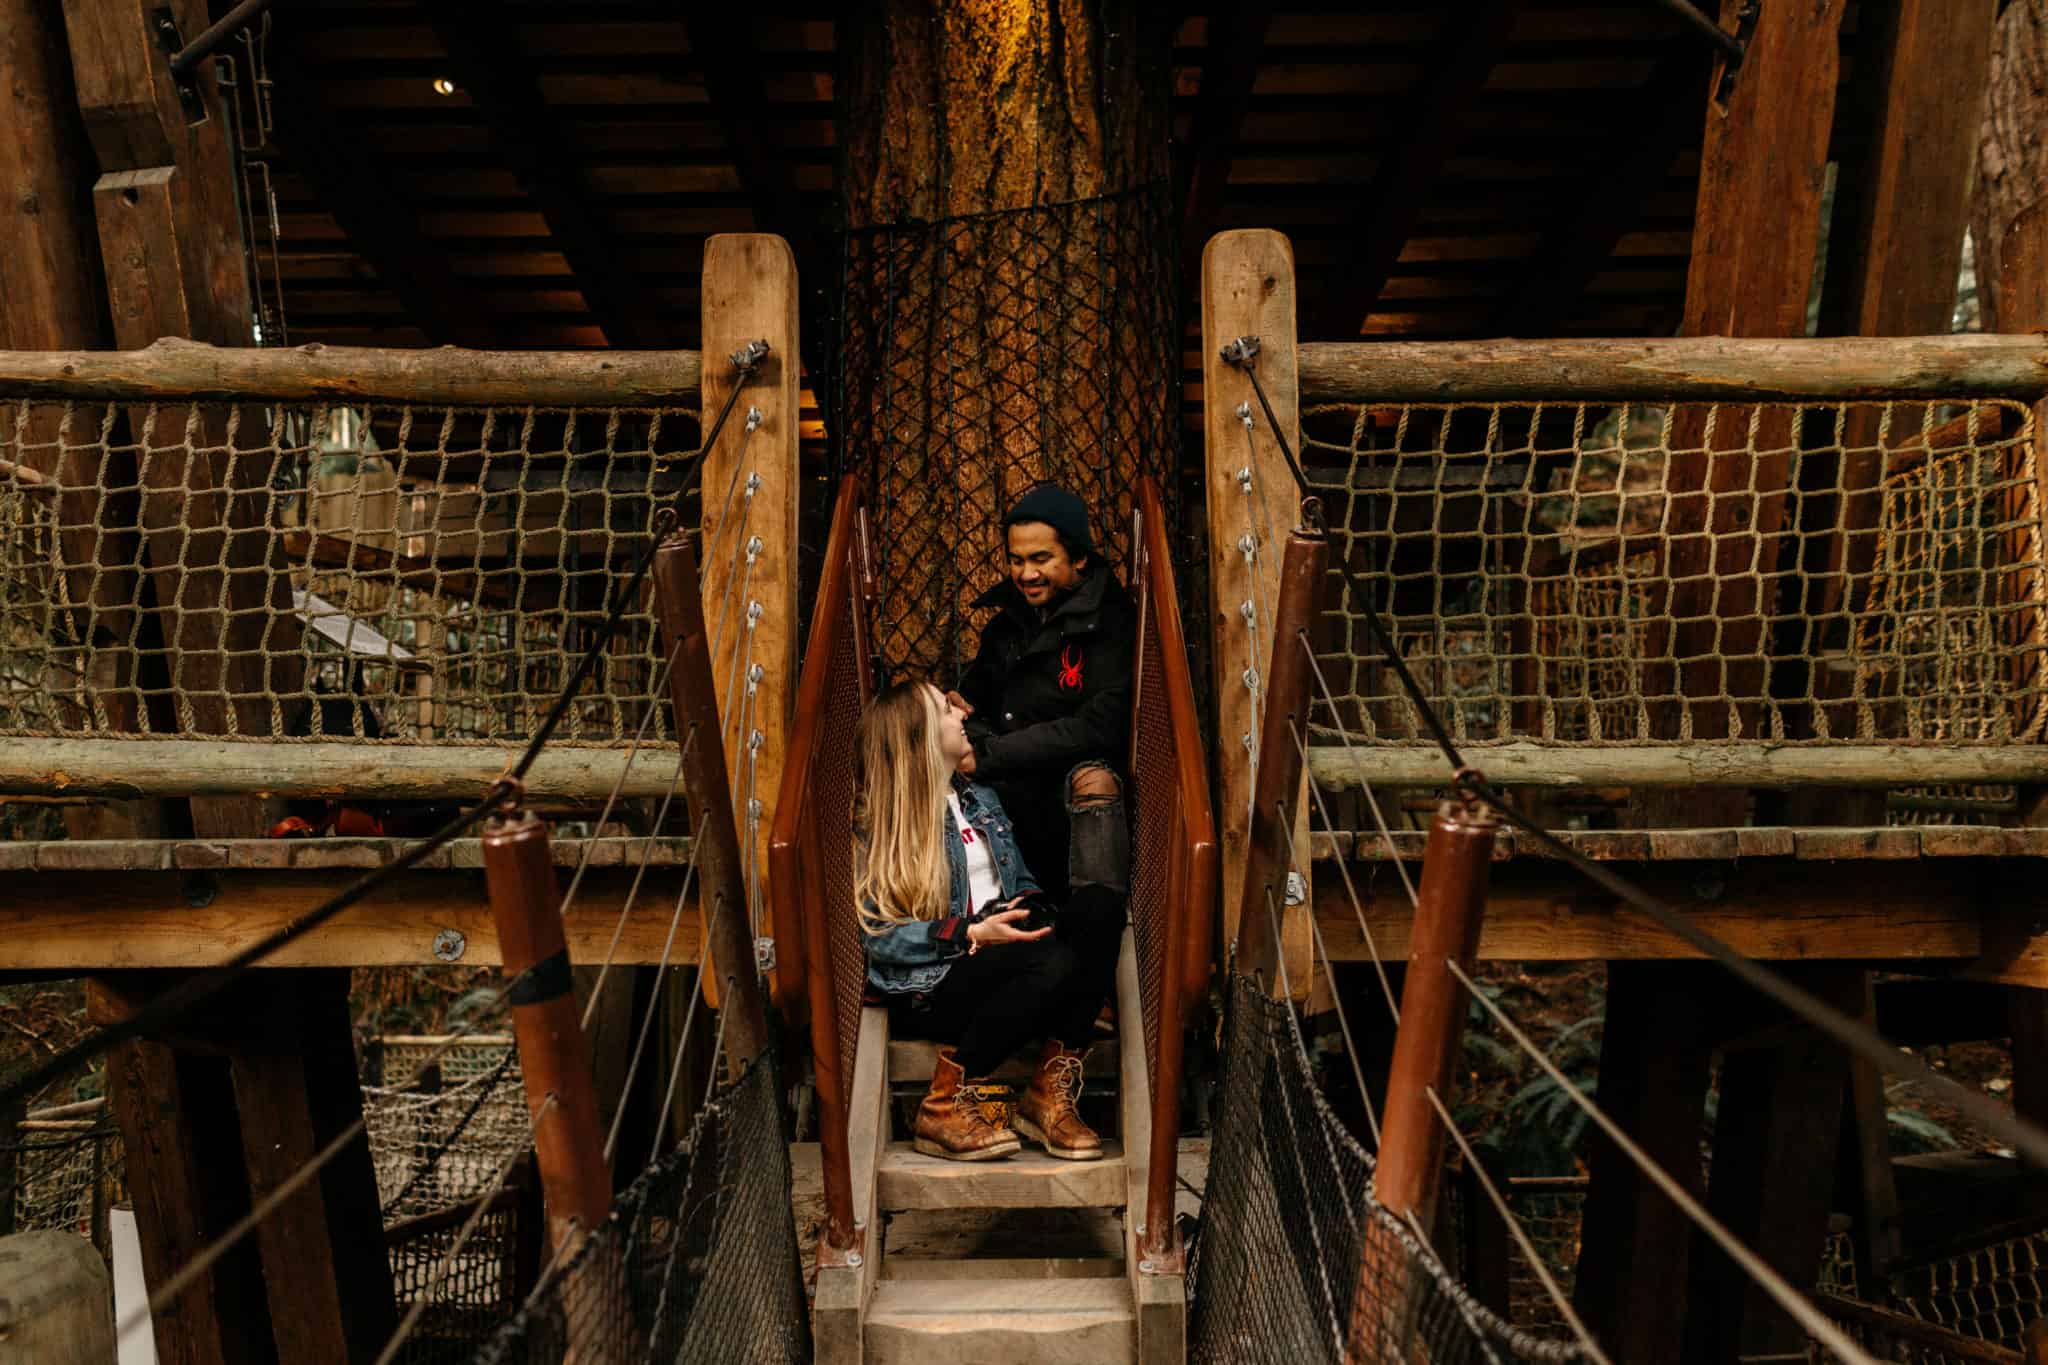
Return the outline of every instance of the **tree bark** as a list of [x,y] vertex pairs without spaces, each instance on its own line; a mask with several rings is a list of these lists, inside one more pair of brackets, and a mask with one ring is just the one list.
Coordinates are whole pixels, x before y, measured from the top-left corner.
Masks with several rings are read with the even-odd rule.
[[1978,143],[1978,163],[1970,213],[1982,330],[1992,333],[2030,325],[2027,318],[2002,316],[1998,285],[2001,274],[2001,250],[2006,231],[2015,218],[2043,195],[2048,179],[2048,0],[2012,0],[1999,19],[1992,46],[1989,88]]
[[1152,361],[1171,322],[1173,244],[1133,228],[1149,221],[1129,203],[1099,200],[1165,182],[1167,29],[1135,0],[1064,0],[1027,8],[979,0],[887,0],[850,25],[844,98],[845,212],[855,240],[848,256],[843,401],[848,466],[866,471],[882,591],[878,651],[894,665],[951,676],[972,646],[961,613],[996,574],[999,513],[1036,481],[1058,479],[1091,501],[1097,543],[1120,558],[1140,463],[1171,447],[1172,365]]

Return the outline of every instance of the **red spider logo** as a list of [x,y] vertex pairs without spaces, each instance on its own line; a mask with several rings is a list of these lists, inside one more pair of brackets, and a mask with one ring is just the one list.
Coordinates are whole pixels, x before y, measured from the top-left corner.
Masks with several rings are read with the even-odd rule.
[[1083,684],[1082,666],[1084,661],[1084,656],[1078,647],[1070,645],[1063,648],[1057,678],[1058,686],[1063,690],[1078,690]]

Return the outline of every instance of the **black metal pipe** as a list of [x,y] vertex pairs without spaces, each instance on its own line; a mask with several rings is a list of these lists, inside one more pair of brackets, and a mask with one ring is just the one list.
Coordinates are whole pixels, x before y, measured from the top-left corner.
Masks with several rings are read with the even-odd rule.
[[1679,18],[1689,27],[1721,48],[1731,69],[1740,67],[1745,55],[1745,45],[1740,38],[1724,29],[1690,0],[1655,0],[1659,5]]
[[175,80],[183,80],[198,63],[215,54],[231,37],[267,11],[275,0],[242,0],[221,19],[209,27],[169,59],[169,72]]

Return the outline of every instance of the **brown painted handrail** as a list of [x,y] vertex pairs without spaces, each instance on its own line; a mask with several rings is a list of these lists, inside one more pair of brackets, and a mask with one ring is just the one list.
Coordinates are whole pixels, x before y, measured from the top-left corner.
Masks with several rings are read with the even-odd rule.
[[[1137,875],[1165,878],[1159,897],[1145,896],[1133,881],[1133,913],[1162,913],[1165,921],[1150,932],[1160,962],[1139,967],[1160,973],[1157,1019],[1146,1021],[1157,1047],[1151,1059],[1151,1140],[1141,1257],[1156,1268],[1171,1269],[1181,1265],[1173,1207],[1177,1175],[1178,1113],[1186,1018],[1209,973],[1218,871],[1218,849],[1163,503],[1157,483],[1148,476],[1139,482],[1136,581],[1140,602],[1138,677],[1133,680],[1132,781],[1143,782],[1140,756],[1153,746],[1166,746],[1171,789],[1136,792],[1139,803],[1166,802],[1171,846],[1141,859]],[[1165,705],[1163,715],[1145,712],[1146,679],[1156,668]]]
[[827,1216],[819,1252],[820,1264],[840,1263],[857,1247],[848,1146],[846,1086],[851,1076],[855,1038],[841,1038],[838,997],[845,984],[835,979],[831,934],[833,922],[821,867],[821,821],[850,819],[850,811],[822,811],[811,787],[820,755],[828,743],[852,744],[851,733],[834,733],[828,723],[837,663],[851,650],[859,700],[864,701],[869,681],[860,610],[860,501],[855,479],[843,479],[836,501],[799,686],[794,720],[769,846],[768,894],[777,926],[802,925],[799,974],[805,983],[815,1067],[822,1173]]

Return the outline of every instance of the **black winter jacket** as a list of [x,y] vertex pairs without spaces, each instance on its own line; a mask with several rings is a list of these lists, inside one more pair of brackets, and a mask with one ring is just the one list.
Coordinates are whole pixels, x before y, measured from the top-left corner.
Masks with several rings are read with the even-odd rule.
[[1001,610],[982,632],[978,653],[957,688],[975,710],[965,725],[976,756],[975,781],[1003,783],[1026,777],[1063,776],[1074,764],[1091,759],[1105,761],[1122,771],[1128,755],[1133,658],[1137,632],[1136,608],[1128,593],[1105,566],[1093,570],[1042,619],[1007,577],[972,604]]

